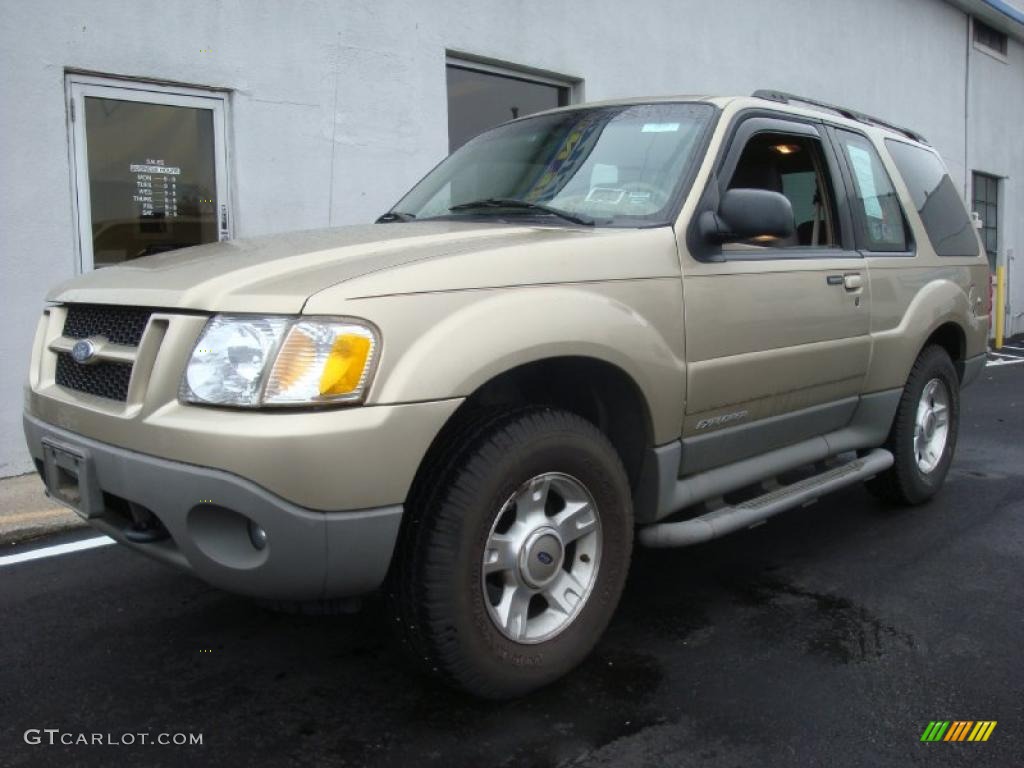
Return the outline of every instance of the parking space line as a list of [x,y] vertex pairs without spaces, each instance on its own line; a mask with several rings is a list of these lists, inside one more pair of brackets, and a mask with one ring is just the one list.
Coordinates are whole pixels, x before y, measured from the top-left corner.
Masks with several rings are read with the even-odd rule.
[[95,548],[115,543],[111,537],[101,536],[74,542],[46,547],[16,554],[0,557],[0,567],[12,565],[23,562],[52,557]]

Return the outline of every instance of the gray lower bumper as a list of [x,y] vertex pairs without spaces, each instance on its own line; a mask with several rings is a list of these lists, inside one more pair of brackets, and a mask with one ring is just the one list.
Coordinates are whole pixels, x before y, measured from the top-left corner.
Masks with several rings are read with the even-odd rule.
[[[403,510],[401,505],[376,509],[326,513],[298,507],[237,476],[225,472],[149,456],[88,439],[25,415],[24,426],[29,449],[38,466],[44,466],[44,443],[49,446],[51,471],[54,449],[62,456],[77,456],[81,460],[76,469],[89,523],[114,539],[152,557],[191,572],[213,585],[237,593],[273,599],[302,600],[347,596],[370,592],[382,583],[389,566]],[[170,537],[150,543],[136,543],[125,538],[131,522],[122,511],[130,504],[142,505],[161,520]],[[266,531],[266,545],[260,550],[253,545],[249,532],[249,520]]]

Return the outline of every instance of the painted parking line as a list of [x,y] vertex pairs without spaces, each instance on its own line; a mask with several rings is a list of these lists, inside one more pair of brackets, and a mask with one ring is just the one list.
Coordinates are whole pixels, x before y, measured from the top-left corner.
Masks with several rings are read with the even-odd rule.
[[101,536],[64,544],[54,545],[12,555],[0,557],[0,567],[7,566],[34,560],[48,558],[104,546],[115,543],[111,537]]
[[1024,346],[1008,345],[1004,344],[999,351],[992,349],[988,349],[988,359],[986,363],[986,367],[999,367],[1007,365],[1013,365],[1024,364]]

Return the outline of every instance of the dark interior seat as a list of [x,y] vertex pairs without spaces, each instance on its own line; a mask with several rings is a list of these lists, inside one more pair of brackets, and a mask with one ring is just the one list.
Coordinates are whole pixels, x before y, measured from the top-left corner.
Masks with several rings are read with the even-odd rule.
[[[813,229],[814,223],[813,219],[801,223],[796,227],[797,238],[800,245],[804,246],[808,246],[812,244]],[[823,240],[824,228],[824,224],[820,224],[819,240]]]

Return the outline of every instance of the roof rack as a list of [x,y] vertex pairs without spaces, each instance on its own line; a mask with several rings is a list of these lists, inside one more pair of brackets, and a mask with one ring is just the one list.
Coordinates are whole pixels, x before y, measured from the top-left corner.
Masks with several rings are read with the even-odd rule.
[[893,130],[904,135],[913,140],[924,144],[928,143],[922,135],[914,131],[858,111],[825,102],[780,91],[765,89],[760,89],[753,92],[752,97],[788,104],[794,102],[811,106],[831,111],[849,119],[866,124],[874,125]]

